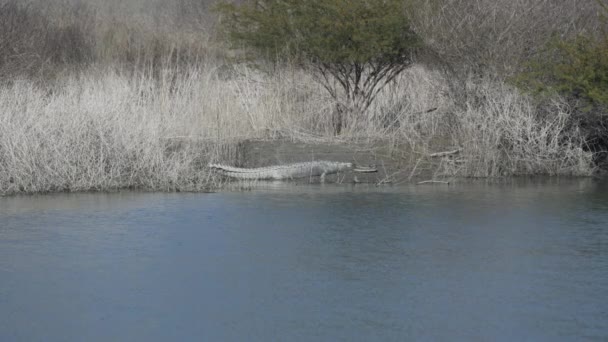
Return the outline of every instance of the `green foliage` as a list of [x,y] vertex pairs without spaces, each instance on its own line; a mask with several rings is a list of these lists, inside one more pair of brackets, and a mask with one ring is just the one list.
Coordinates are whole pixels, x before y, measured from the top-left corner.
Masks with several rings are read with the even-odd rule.
[[542,96],[556,93],[572,101],[576,101],[576,107],[584,112],[588,112],[596,108],[608,105],[608,35],[598,40],[587,36],[580,36],[572,40],[553,40],[548,47],[547,51],[538,58],[528,63],[528,71],[520,75],[517,80],[518,85],[535,95]]
[[515,79],[515,83],[522,89],[529,92],[542,102],[543,99],[557,94],[567,100],[575,115],[573,124],[582,129],[586,136],[586,145],[589,150],[596,152],[595,159],[596,163],[608,165],[608,108],[608,0],[597,0],[599,7],[603,12],[600,17],[603,24],[602,30],[595,34],[579,35],[571,39],[554,38],[538,56],[527,63],[527,71],[522,73]]
[[576,109],[585,113],[605,109],[608,104],[608,36],[606,16],[608,12],[608,1],[597,0],[598,4],[603,11],[602,19],[604,23],[604,30],[598,35],[580,35],[572,39],[566,39],[554,38],[538,56],[527,63],[527,71],[520,74],[515,80],[518,86],[538,97],[549,96],[556,93],[567,99]]
[[364,63],[380,59],[398,59],[419,44],[419,39],[410,29],[408,20],[404,13],[402,0],[371,1],[361,0],[263,0],[238,5],[222,2],[216,7],[223,16],[224,27],[234,47],[249,47],[254,52],[272,58],[285,58],[326,63]]
[[[262,57],[273,60],[288,60],[296,63],[315,73],[321,83],[339,103],[339,112],[362,113],[367,109],[381,89],[412,63],[414,54],[421,45],[421,40],[411,29],[404,7],[404,0],[308,0],[258,0],[239,5],[221,2],[216,9],[223,15],[222,22],[226,35],[235,49],[243,48],[255,57]],[[338,119],[336,133],[340,131],[344,119]]]

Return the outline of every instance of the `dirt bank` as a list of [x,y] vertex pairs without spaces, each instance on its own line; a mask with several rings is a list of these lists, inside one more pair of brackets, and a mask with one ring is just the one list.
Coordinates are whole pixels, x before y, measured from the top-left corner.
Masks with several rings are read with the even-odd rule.
[[[236,166],[252,168],[318,160],[325,160],[345,162],[351,162],[358,166],[368,167],[373,166],[379,171],[375,173],[359,173],[349,172],[326,176],[325,182],[338,183],[370,183],[374,184],[391,183],[396,184],[408,182],[418,182],[428,180],[446,180],[443,174],[447,166],[456,162],[457,154],[451,154],[441,157],[434,157],[429,154],[416,152],[409,146],[393,142],[383,141],[360,143],[344,143],[322,142],[315,143],[279,140],[246,140],[238,143],[236,149],[236,154],[231,162],[226,159],[222,162]],[[299,179],[293,181],[301,183],[319,182],[319,177]],[[449,149],[449,148],[437,149],[438,153]]]

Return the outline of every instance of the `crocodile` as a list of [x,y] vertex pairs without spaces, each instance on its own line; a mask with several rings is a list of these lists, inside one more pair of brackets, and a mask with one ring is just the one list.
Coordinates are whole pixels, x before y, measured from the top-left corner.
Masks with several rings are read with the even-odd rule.
[[225,176],[238,179],[257,180],[279,180],[319,176],[323,179],[326,174],[331,174],[349,170],[356,172],[376,172],[376,168],[355,168],[354,163],[329,161],[313,161],[256,168],[241,168],[218,164],[209,164],[209,168]]

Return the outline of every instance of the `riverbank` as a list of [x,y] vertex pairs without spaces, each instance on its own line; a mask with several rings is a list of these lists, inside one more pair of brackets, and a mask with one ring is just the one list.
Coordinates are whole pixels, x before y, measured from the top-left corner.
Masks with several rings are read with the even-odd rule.
[[[602,122],[581,114],[567,97],[556,94],[539,100],[516,88],[513,77],[524,71],[524,63],[551,37],[576,36],[577,32],[569,29],[575,21],[580,32],[599,32],[598,8],[591,4],[563,10],[565,4],[540,6],[532,12],[524,3],[512,7],[510,2],[472,8],[461,2],[451,2],[443,14],[421,5],[412,16],[415,29],[430,49],[382,89],[365,111],[343,110],[348,94],[331,94],[310,71],[296,63],[271,60],[242,61],[221,36],[215,25],[217,18],[206,1],[193,3],[186,0],[159,5],[148,0],[64,3],[33,1],[23,4],[15,0],[0,1],[0,38],[8,48],[0,50],[0,195],[27,193],[136,190],[153,191],[207,191],[224,187],[228,183],[208,170],[207,164],[217,162],[238,166],[263,166],[310,160],[317,157],[377,166],[378,174],[358,176],[358,182],[394,183],[453,178],[494,178],[536,175],[561,176],[591,176],[605,161],[606,152]],[[438,18],[453,19],[453,13],[474,13],[480,14],[462,16],[463,22],[448,27],[476,28],[474,32],[446,29]],[[489,30],[475,18],[496,17],[499,12],[506,20]],[[487,32],[502,32],[498,40],[488,39]],[[459,153],[433,158],[432,153],[455,151]],[[544,27],[537,14],[550,19],[550,26]],[[241,153],[252,154],[245,161]],[[345,177],[342,182],[356,181]]]
[[[423,180],[441,180],[446,177],[445,170],[448,166],[460,163],[458,149],[453,149],[443,156],[439,154],[426,154],[414,152],[409,146],[395,142],[379,140],[374,141],[341,143],[333,141],[304,142],[300,141],[278,140],[244,140],[237,145],[236,156],[233,161],[221,161],[225,164],[236,165],[240,167],[253,168],[323,160],[351,163],[357,168],[375,169],[377,172],[357,173],[349,171],[324,176],[323,181],[327,183],[354,184],[358,183],[379,185],[384,184],[399,184],[415,182]],[[297,183],[320,183],[320,177],[312,177],[292,180]]]
[[[455,177],[503,177],[525,175],[589,176],[594,174],[593,154],[583,149],[583,138],[578,130],[570,125],[568,109],[556,104],[551,115],[538,116],[527,98],[507,86],[490,82],[469,84],[471,93],[479,95],[463,107],[451,98],[440,73],[418,66],[407,71],[380,95],[366,117],[352,117],[340,136],[333,135],[332,121],[333,101],[308,75],[293,69],[280,69],[272,75],[244,67],[227,70],[214,63],[185,69],[164,70],[164,77],[143,73],[133,73],[114,68],[99,67],[65,75],[48,84],[41,84],[32,80],[17,80],[0,85],[0,195],[65,191],[108,191],[120,189],[137,189],[153,191],[204,191],[220,188],[224,181],[214,176],[206,167],[209,162],[220,162],[240,166],[262,166],[298,161],[308,161],[316,156],[367,165],[374,164],[383,171],[374,182],[393,177],[396,182],[421,174],[422,179],[436,175]],[[247,160],[239,159],[237,147],[247,141],[263,141]],[[458,158],[446,163],[440,158],[429,163],[429,154],[460,149]]]

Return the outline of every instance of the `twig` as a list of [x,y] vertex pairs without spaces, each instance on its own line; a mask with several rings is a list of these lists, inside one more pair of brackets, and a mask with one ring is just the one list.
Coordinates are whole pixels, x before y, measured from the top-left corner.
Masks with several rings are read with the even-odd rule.
[[378,186],[384,184],[392,183],[391,176],[393,175],[388,175],[388,173],[384,164],[384,160],[381,160],[382,167],[384,171],[385,178],[379,181],[376,185]]
[[408,181],[411,181],[419,165],[423,158],[424,157],[420,157],[417,161],[408,178]]
[[432,157],[442,157],[456,154],[460,152],[461,150],[460,148],[452,151],[448,151],[433,153],[428,156]]

